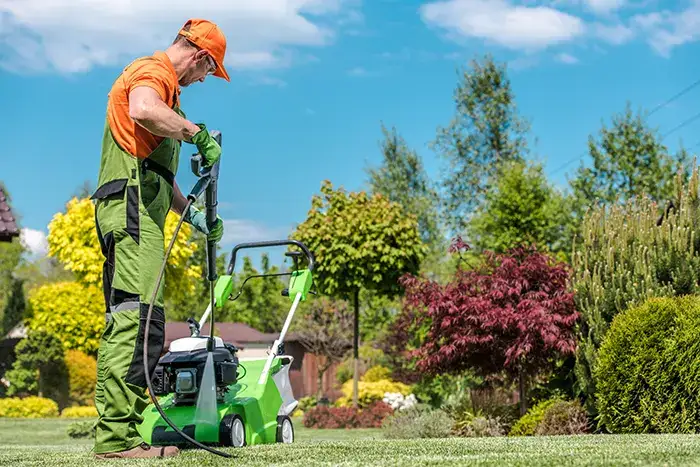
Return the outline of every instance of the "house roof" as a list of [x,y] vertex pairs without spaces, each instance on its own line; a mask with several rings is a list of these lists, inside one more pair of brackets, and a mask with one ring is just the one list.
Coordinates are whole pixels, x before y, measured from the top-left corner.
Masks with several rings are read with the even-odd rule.
[[2,187],[0,187],[0,241],[12,241],[12,237],[18,237],[20,233],[14,215],[11,210]]
[[[264,344],[268,345],[272,344],[279,335],[279,333],[263,333],[243,323],[237,322],[219,322],[215,324],[215,334],[222,338],[226,342],[228,342],[239,348],[244,348],[253,344]],[[165,341],[164,348],[167,349],[173,340],[190,336],[189,325],[185,322],[167,322],[165,328]],[[201,328],[201,335],[209,336],[209,322]],[[290,341],[294,340],[294,336],[288,334],[284,341]]]

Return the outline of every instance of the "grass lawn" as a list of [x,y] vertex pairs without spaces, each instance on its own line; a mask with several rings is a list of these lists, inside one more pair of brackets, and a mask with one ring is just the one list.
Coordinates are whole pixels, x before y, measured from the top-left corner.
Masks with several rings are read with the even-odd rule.
[[72,440],[64,433],[69,421],[58,419],[28,420],[0,419],[0,465],[17,466],[39,465],[52,466],[133,465],[155,464],[180,466],[241,465],[261,466],[278,465],[298,465],[306,467],[318,465],[542,465],[556,466],[567,465],[700,465],[700,435],[602,435],[512,438],[389,440],[383,438],[380,430],[307,430],[298,421],[295,425],[297,438],[295,444],[259,446],[228,450],[235,456],[230,459],[219,458],[203,451],[187,450],[179,458],[156,461],[97,461],[91,457],[91,440]]

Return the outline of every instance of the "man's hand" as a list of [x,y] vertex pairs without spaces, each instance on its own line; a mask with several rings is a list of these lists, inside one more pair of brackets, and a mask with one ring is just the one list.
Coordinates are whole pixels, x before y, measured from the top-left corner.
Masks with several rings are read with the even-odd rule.
[[207,167],[211,167],[220,159],[221,153],[221,148],[216,140],[211,135],[204,124],[198,124],[198,127],[202,129],[197,133],[196,133],[192,139],[192,143],[196,145],[200,153],[207,163],[203,164]]
[[189,223],[197,230],[207,235],[207,241],[219,242],[223,235],[223,221],[219,215],[213,225],[208,225],[206,221],[206,215],[194,206],[191,205],[185,217],[185,222]]

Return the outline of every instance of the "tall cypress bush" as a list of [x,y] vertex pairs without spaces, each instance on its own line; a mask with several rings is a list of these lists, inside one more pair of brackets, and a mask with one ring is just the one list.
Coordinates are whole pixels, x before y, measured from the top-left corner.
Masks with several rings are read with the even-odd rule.
[[700,288],[700,199],[698,169],[694,167],[687,184],[683,185],[681,175],[677,177],[674,198],[664,207],[644,197],[633,198],[620,205],[604,206],[586,213],[582,228],[582,237],[577,239],[572,258],[575,301],[581,316],[578,332],[577,362],[575,368],[578,390],[590,411],[595,412],[594,396],[596,387],[593,375],[599,349],[613,318],[619,313],[652,297],[668,297],[697,293]]

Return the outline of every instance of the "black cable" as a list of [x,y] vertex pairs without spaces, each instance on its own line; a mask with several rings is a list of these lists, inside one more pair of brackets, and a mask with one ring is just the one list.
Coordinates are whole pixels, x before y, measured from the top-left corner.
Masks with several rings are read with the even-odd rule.
[[150,323],[153,308],[157,292],[166,268],[168,259],[177,237],[179,231],[184,220],[185,215],[193,201],[189,199],[177,225],[165,255],[164,260],[155,285],[147,314],[145,328],[143,351],[143,361],[146,381],[152,402],[168,425],[184,439],[189,442],[211,453],[227,458],[232,458],[230,454],[206,446],[187,435],[174,425],[161,408],[154,393],[148,367],[148,343]]

